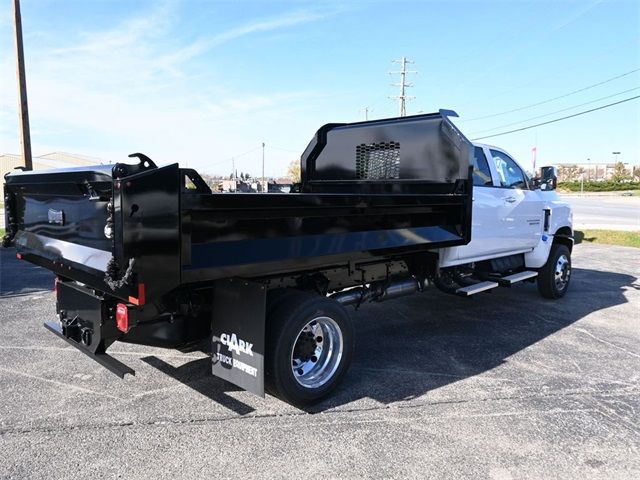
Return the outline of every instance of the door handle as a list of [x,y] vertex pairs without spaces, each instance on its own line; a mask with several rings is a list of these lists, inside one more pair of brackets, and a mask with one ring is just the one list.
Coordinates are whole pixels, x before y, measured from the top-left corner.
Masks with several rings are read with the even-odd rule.
[[506,197],[504,198],[505,202],[509,203],[513,203],[516,202],[516,198],[512,196],[508,197]]

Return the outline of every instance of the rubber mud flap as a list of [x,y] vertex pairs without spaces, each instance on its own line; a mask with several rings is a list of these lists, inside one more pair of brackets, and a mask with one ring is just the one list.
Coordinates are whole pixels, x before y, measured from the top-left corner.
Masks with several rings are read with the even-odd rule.
[[215,285],[212,318],[212,374],[261,397],[265,397],[264,384],[265,320],[266,288],[263,284],[235,278],[217,281]]

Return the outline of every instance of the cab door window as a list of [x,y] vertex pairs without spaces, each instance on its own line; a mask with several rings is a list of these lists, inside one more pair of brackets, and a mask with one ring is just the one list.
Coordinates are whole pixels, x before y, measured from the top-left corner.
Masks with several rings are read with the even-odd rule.
[[527,177],[514,160],[504,153],[499,151],[491,150],[491,154],[496,167],[500,186],[506,188],[511,188],[528,189]]
[[493,184],[491,174],[487,160],[482,148],[480,147],[474,147],[473,172],[473,182],[474,186],[492,186]]

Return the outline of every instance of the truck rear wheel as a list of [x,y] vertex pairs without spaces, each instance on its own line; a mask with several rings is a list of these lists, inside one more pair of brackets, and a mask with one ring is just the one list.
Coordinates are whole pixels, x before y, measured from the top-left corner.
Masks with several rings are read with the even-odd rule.
[[328,395],[338,384],[345,374],[350,364],[353,350],[353,332],[350,319],[344,307],[334,300],[303,292],[298,292],[293,295],[287,295],[286,301],[281,302],[269,315],[267,319],[265,371],[265,385],[269,392],[292,404],[301,406],[315,403]]
[[538,272],[537,283],[539,292],[544,298],[557,299],[563,297],[566,293],[569,287],[571,272],[571,253],[566,245],[555,243],[551,248],[547,262]]

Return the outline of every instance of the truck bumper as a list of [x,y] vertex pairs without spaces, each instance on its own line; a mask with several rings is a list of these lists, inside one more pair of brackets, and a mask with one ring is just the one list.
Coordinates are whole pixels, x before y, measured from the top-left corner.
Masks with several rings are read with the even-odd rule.
[[61,338],[114,373],[122,377],[128,373],[134,375],[134,370],[128,367],[106,353],[106,348],[123,335],[116,326],[113,314],[113,301],[104,298],[88,288],[72,282],[57,282],[57,302],[58,322],[48,322],[44,323],[44,327]]
[[44,327],[62,339],[109,370],[122,378],[127,374],[135,375],[135,371],[126,365],[104,352],[93,352],[84,347],[83,345],[68,337],[63,333],[63,329],[59,322],[45,322]]

